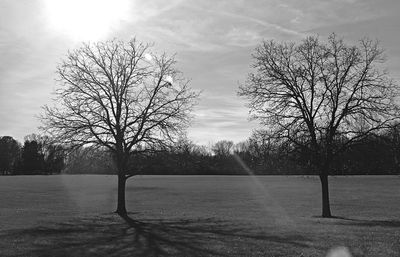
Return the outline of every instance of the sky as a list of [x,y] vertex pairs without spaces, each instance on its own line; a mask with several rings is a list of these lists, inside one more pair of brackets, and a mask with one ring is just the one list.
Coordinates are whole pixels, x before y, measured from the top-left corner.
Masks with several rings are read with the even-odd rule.
[[154,48],[157,52],[176,53],[177,65],[186,78],[191,79],[191,87],[202,92],[200,101],[194,112],[194,118],[187,136],[196,143],[205,145],[221,140],[242,141],[249,137],[254,129],[261,128],[256,121],[249,121],[246,101],[237,96],[238,86],[243,83],[251,70],[252,54],[256,46],[264,40],[289,41],[298,41],[309,35],[318,35],[322,38],[334,32],[352,44],[365,36],[380,40],[381,46],[385,49],[388,59],[385,65],[393,78],[400,82],[400,1],[396,0],[236,0],[166,0],[0,0],[0,136],[9,135],[21,141],[25,135],[38,132],[39,121],[37,117],[42,111],[41,106],[52,103],[52,93],[57,86],[55,82],[55,69],[60,60],[65,57],[68,50],[76,48],[83,42],[104,40],[114,38],[126,40],[136,37],[139,41],[154,43]]

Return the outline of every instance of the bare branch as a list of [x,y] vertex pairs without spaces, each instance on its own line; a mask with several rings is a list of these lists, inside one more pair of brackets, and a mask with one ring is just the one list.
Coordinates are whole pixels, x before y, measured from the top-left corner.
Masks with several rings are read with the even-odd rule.
[[255,71],[249,75],[246,83],[239,88],[239,95],[248,99],[251,116],[267,126],[270,134],[276,137],[284,137],[293,144],[307,149],[315,156],[310,158],[318,159],[322,162],[328,161],[334,153],[333,146],[337,137],[345,136],[347,141],[343,148],[373,132],[386,128],[386,124],[390,121],[395,121],[399,119],[399,106],[395,99],[399,99],[398,87],[388,75],[380,66],[384,61],[383,51],[379,48],[378,43],[368,39],[361,40],[359,45],[350,46],[333,33],[325,43],[319,41],[318,37],[308,37],[298,44],[290,43],[263,42],[255,51],[253,67]]

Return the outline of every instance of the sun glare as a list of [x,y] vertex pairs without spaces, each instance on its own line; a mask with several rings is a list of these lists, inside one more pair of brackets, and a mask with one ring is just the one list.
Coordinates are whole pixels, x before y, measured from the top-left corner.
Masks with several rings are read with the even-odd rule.
[[75,40],[96,40],[108,34],[112,28],[116,26],[119,22],[128,18],[131,1],[127,0],[44,0],[46,13],[51,28],[65,34]]

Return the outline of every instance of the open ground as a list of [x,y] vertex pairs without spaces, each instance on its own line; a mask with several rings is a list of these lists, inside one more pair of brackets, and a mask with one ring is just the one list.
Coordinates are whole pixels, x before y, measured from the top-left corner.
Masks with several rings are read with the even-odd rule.
[[284,176],[137,176],[127,181],[127,206],[130,218],[123,219],[114,213],[116,205],[116,176],[78,175],[61,175],[57,176],[36,176],[0,177],[0,256],[305,256],[324,256],[329,249],[340,246],[347,246],[354,256],[400,256],[400,176],[375,176],[331,177],[331,200],[334,219],[320,219],[320,184],[317,177]]

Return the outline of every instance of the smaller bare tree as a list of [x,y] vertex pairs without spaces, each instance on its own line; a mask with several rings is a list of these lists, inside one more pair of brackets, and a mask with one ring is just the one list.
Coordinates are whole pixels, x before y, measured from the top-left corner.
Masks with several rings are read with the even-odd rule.
[[[359,45],[349,45],[332,33],[326,42],[322,42],[316,37],[308,37],[298,44],[294,43],[277,43],[273,41],[264,42],[257,48],[253,57],[255,61],[254,66],[255,72],[249,75],[247,83],[240,87],[239,94],[248,99],[252,117],[258,119],[272,132],[271,136],[277,138],[284,138],[293,144],[307,152],[311,166],[319,175],[322,187],[322,217],[331,217],[329,200],[328,179],[333,158],[337,154],[342,152],[344,148],[376,131],[386,128],[393,121],[399,118],[399,107],[395,98],[399,96],[397,86],[384,70],[380,69],[380,65],[384,60],[383,51],[379,48],[378,43],[368,39],[361,40]],[[347,139],[339,148],[335,143],[343,138]]]
[[151,45],[139,43],[134,39],[126,43],[121,41],[114,40],[92,44],[85,44],[81,47],[68,53],[66,57],[58,67],[57,71],[60,87],[56,92],[55,107],[44,106],[43,129],[59,142],[75,147],[91,145],[105,148],[112,154],[118,177],[118,202],[116,212],[122,215],[126,215],[125,198],[125,191],[126,179],[134,175],[128,169],[128,162],[134,158],[135,153],[154,147],[166,146],[178,136],[186,127],[190,119],[190,113],[199,94],[189,88],[188,82],[175,67],[175,59],[164,54],[158,55],[151,53]]
[[232,154],[233,152],[234,143],[231,141],[226,140],[222,140],[217,142],[212,146],[212,150],[215,155],[215,156],[222,157],[226,157]]

